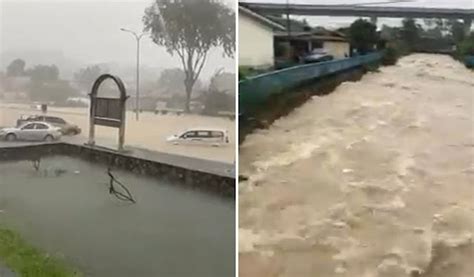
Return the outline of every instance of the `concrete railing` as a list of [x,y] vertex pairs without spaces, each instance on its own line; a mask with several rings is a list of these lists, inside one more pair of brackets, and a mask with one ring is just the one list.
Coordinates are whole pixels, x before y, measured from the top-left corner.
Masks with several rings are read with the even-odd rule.
[[171,184],[182,185],[198,190],[209,192],[230,199],[234,199],[235,195],[235,178],[195,170],[142,158],[127,154],[106,149],[82,145],[78,145],[59,142],[51,143],[12,146],[6,147],[0,147],[0,162],[7,162],[23,160],[38,160],[44,157],[51,156],[65,156],[83,159],[93,163],[98,163],[113,168],[121,169],[141,175],[144,175],[166,181]]
[[284,92],[316,79],[328,76],[367,64],[375,63],[382,58],[382,53],[372,53],[372,54],[343,59],[313,64],[302,65],[262,74],[248,78],[239,82],[239,102],[240,116],[251,116],[264,103],[268,100],[270,96]]

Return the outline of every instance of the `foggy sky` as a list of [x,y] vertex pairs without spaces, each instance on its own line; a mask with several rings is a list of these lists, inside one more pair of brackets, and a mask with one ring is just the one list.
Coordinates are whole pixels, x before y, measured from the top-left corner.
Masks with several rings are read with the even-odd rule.
[[[87,0],[0,0],[0,54],[3,52],[60,51],[66,59],[85,64],[105,63],[112,62],[134,67],[136,59],[136,42],[131,34],[120,31],[121,27],[140,32],[143,28],[142,19],[145,8],[151,4],[153,0],[118,0],[101,0],[97,1]],[[181,67],[179,60],[169,55],[164,48],[158,46],[145,36],[141,41],[141,64],[160,68]],[[203,71],[203,77],[207,78],[222,66],[227,71],[235,71],[234,59],[223,58],[221,50],[212,50],[211,54]],[[224,0],[228,5],[232,0]]]

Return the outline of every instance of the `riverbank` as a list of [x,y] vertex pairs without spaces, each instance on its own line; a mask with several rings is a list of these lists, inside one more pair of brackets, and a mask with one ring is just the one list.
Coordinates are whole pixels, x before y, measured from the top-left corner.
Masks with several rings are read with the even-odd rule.
[[[62,261],[60,259],[52,257],[48,253],[43,253],[38,249],[30,245],[25,241],[14,231],[9,229],[4,226],[0,226],[0,260],[7,268],[0,266],[0,270],[1,276],[22,276],[47,277],[79,277],[83,275],[70,268]],[[16,273],[13,273],[8,271],[12,271]]]

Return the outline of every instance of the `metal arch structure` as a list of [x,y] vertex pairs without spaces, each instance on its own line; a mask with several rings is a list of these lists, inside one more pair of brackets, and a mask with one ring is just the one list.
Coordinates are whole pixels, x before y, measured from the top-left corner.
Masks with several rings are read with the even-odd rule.
[[[103,74],[97,78],[92,87],[91,93],[89,94],[90,100],[89,136],[88,145],[95,146],[95,125],[99,125],[117,128],[119,129],[118,150],[121,151],[123,150],[125,131],[126,109],[126,101],[129,97],[126,92],[125,87],[120,77],[109,74]],[[112,79],[117,86],[121,96],[118,98],[97,97],[99,86],[107,79]]]

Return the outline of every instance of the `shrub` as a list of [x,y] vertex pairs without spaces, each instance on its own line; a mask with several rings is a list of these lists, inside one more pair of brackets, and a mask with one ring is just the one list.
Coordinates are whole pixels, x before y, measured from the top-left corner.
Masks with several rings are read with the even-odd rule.
[[386,48],[383,56],[382,63],[384,65],[395,65],[397,62],[400,56],[399,51],[393,47],[390,47]]

